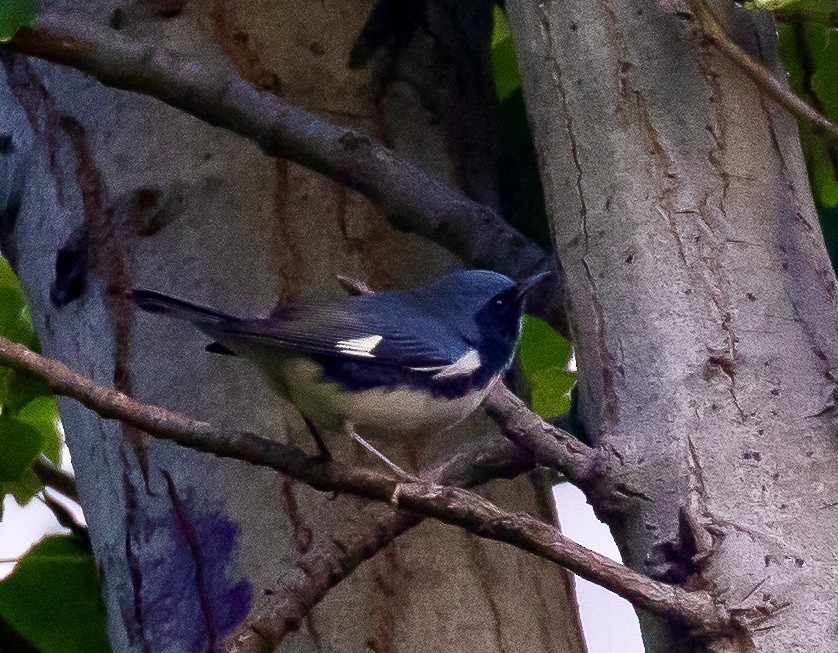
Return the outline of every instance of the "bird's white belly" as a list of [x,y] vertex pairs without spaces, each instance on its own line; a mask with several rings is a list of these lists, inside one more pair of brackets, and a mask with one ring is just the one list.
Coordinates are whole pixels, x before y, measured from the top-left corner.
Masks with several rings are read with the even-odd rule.
[[428,392],[405,386],[400,386],[392,390],[378,388],[356,392],[347,392],[339,383],[325,380],[318,365],[304,358],[295,357],[287,359],[277,366],[290,394],[290,398],[306,416],[315,421],[348,421],[359,427],[368,426],[380,431],[397,433],[427,430],[438,430],[459,422],[475,410],[488,392],[488,388],[471,391],[462,397],[451,399],[432,395]]

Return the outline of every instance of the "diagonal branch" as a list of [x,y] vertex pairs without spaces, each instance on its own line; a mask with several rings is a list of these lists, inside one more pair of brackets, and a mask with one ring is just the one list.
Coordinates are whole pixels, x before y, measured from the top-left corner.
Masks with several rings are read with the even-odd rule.
[[705,0],[686,0],[691,10],[697,18],[704,35],[711,41],[726,55],[761,89],[781,106],[797,118],[810,123],[814,132],[831,143],[838,144],[838,127],[791,91],[763,65],[756,61],[729,36],[716,16]]
[[[336,586],[350,575],[364,561],[372,557],[394,540],[424,521],[421,515],[376,504],[370,504],[350,519],[343,520],[323,544],[295,561],[295,567],[306,570],[301,578],[294,577],[273,589],[269,604],[246,619],[225,641],[224,649],[230,653],[269,653],[277,648],[289,633],[295,631],[314,607]],[[472,487],[497,478],[510,478],[535,468],[535,460],[507,439],[498,438],[488,443],[483,443],[476,449],[461,452],[425,475],[432,483]]]
[[65,472],[44,459],[38,458],[33,464],[33,470],[42,484],[57,491],[76,502],[78,502],[79,498],[74,476]]
[[575,485],[586,491],[592,490],[598,480],[608,473],[613,463],[612,459],[603,449],[590,447],[566,431],[548,423],[528,408],[523,401],[502,384],[496,384],[490,392],[484,403],[489,415],[498,422],[507,438],[533,457],[538,464],[556,471],[563,475]]
[[74,372],[61,362],[45,358],[20,345],[0,336],[0,364],[22,373],[42,377],[57,394],[75,399],[105,419],[118,419],[162,440],[169,440],[193,449],[270,468],[299,480],[318,490],[345,493],[383,502],[460,527],[479,536],[507,543],[556,563],[593,582],[609,589],[630,601],[637,607],[709,633],[725,633],[736,629],[736,623],[703,591],[692,592],[654,580],[569,540],[559,530],[528,515],[504,511],[487,500],[469,491],[422,481],[403,483],[372,471],[354,468],[332,461],[318,462],[296,447],[260,437],[252,433],[215,429],[208,423],[189,419],[180,414],[140,403],[120,392],[100,385]]
[[[367,135],[333,124],[245,81],[233,69],[221,70],[187,58],[154,43],[132,39],[114,29],[65,15],[48,14],[40,16],[32,28],[22,28],[3,48],[81,70],[110,87],[150,96],[213,125],[230,130],[257,143],[269,155],[289,159],[349,186],[381,205],[394,228],[419,234],[457,254],[468,266],[488,267],[518,278],[552,266],[544,251],[504,221],[494,209],[471,200],[456,189],[429,174]],[[529,308],[566,334],[563,307],[563,284],[560,269],[534,291]]]
[[[226,650],[231,653],[268,653],[278,647],[286,636],[297,629],[306,616],[331,590],[345,579],[364,561],[372,557],[394,540],[421,522],[423,517],[409,512],[392,510],[373,504],[351,519],[344,520],[329,536],[324,544],[296,560],[294,565],[306,571],[301,578],[295,577],[273,589],[269,603],[242,623],[236,631],[226,638]],[[590,448],[567,433],[546,423],[531,411],[504,385],[497,384],[487,399],[487,409],[504,430],[505,439],[495,440],[473,451],[462,451],[424,477],[437,484],[471,487],[495,478],[508,478],[532,469],[536,462],[560,472],[582,487],[595,483],[595,472],[605,471],[610,461],[603,451]],[[353,295],[374,293],[366,283],[347,277],[337,277],[347,292]]]

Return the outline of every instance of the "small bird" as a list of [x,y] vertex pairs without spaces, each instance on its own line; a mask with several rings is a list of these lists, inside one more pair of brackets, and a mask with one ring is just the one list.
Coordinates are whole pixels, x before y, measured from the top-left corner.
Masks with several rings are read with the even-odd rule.
[[459,422],[473,412],[512,361],[520,334],[524,302],[527,292],[549,273],[539,273],[518,282],[498,273],[482,270],[460,270],[449,274],[426,286],[350,296],[337,301],[278,307],[266,318],[238,317],[148,290],[134,290],[131,294],[139,308],[190,322],[215,341],[206,347],[208,351],[242,356],[257,363],[282,395],[298,406],[323,452],[327,454],[314,426],[343,430],[398,472],[405,473],[357,434],[356,428],[404,436],[441,430]]

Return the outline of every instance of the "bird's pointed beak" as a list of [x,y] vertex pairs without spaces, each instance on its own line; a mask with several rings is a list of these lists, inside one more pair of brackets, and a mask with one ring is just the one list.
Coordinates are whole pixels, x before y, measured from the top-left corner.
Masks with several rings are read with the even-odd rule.
[[527,293],[542,280],[547,277],[552,275],[552,272],[544,271],[545,272],[540,272],[525,278],[517,283],[517,289],[516,300],[522,300]]

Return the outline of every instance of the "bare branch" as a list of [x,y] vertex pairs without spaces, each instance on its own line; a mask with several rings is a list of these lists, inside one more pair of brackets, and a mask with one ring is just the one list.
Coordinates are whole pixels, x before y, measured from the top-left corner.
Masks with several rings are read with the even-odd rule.
[[829,142],[838,144],[838,127],[793,93],[764,66],[756,61],[729,36],[705,0],[685,0],[697,18],[705,36],[711,41],[725,54],[762,90],[795,117],[810,123],[814,132]]
[[587,549],[565,537],[559,530],[528,515],[507,512],[469,491],[422,481],[402,483],[372,471],[348,467],[335,461],[319,462],[295,447],[245,432],[214,429],[208,423],[189,419],[180,414],[140,403],[120,392],[100,385],[74,372],[61,362],[45,358],[0,336],[0,365],[43,378],[57,394],[75,399],[104,418],[121,420],[158,439],[172,441],[196,450],[271,468],[323,491],[336,491],[384,502],[461,527],[472,533],[509,544],[554,562],[593,582],[608,588],[632,602],[636,606],[674,621],[715,633],[730,631],[736,626],[706,591],[689,592],[682,588],[661,583]]
[[611,457],[602,449],[589,447],[571,434],[548,423],[534,413],[504,385],[496,384],[485,400],[485,405],[489,414],[499,422],[506,437],[533,456],[539,464],[559,472],[580,488],[587,489],[599,478],[603,475],[611,464]]
[[[296,566],[305,570],[304,576],[272,589],[269,605],[252,615],[226,639],[225,649],[230,653],[268,653],[280,645],[287,634],[296,630],[308,614],[332,589],[346,578],[364,561],[372,557],[398,537],[420,523],[424,518],[411,512],[388,510],[374,504],[366,508],[363,515],[344,520],[329,537],[327,542],[296,561]],[[495,478],[508,478],[532,469],[538,456],[540,464],[557,469],[576,482],[591,480],[594,456],[601,453],[586,446],[567,433],[547,424],[531,411],[505,386],[498,384],[487,399],[487,409],[505,430],[506,440],[498,440],[475,451],[462,451],[424,477],[435,484],[471,487]],[[363,281],[339,275],[338,280],[350,295],[374,294],[374,290]]]
[[42,459],[36,459],[33,464],[33,470],[42,484],[53,489],[78,503],[79,499],[74,477]]
[[[307,615],[332,589],[346,578],[364,561],[372,557],[394,540],[423,521],[424,517],[408,511],[395,510],[381,504],[370,504],[360,514],[354,513],[352,518],[343,520],[328,537],[326,542],[295,561],[297,567],[305,570],[304,577],[291,580],[272,589],[270,603],[257,613],[251,615],[225,641],[225,650],[229,653],[271,653],[289,633],[297,630]],[[470,487],[498,478],[509,478],[534,469],[535,461],[521,449],[506,439],[497,439],[474,450],[462,451],[425,476],[434,483]]]
[[[235,633],[227,638],[227,651],[239,653],[267,653],[279,645],[287,634],[297,629],[304,618],[333,588],[351,574],[364,560],[369,559],[395,539],[421,522],[423,517],[404,511],[382,512],[380,506],[373,505],[367,508],[364,518],[356,518],[340,526],[325,547],[309,553],[296,563],[307,571],[303,578],[275,588],[269,605],[259,613],[251,616]],[[531,411],[505,386],[497,384],[485,401],[487,410],[503,429],[507,441],[500,441],[476,452],[462,452],[425,477],[437,484],[470,487],[494,478],[507,478],[531,469],[534,462],[558,471],[583,489],[598,491],[596,480],[609,471],[614,462],[604,450],[589,447],[568,433],[547,423]],[[341,280],[349,292],[372,292],[367,285],[349,278]]]
[[88,528],[77,520],[72,512],[63,504],[44,491],[40,498],[46,506],[53,514],[60,525],[69,530],[75,535],[89,544],[89,533]]
[[[257,143],[269,155],[289,159],[349,186],[381,205],[394,228],[419,234],[457,254],[470,266],[492,268],[516,279],[553,266],[543,250],[505,222],[494,209],[471,200],[456,189],[417,167],[369,136],[333,124],[243,80],[234,70],[210,67],[155,44],[132,39],[111,28],[66,15],[50,14],[39,16],[33,28],[21,28],[10,42],[0,45],[4,48],[82,70],[107,86],[150,96],[212,124],[229,130]],[[565,335],[567,331],[562,304],[564,295],[561,271],[555,268],[553,276],[534,289],[529,306],[533,313],[545,318]]]

